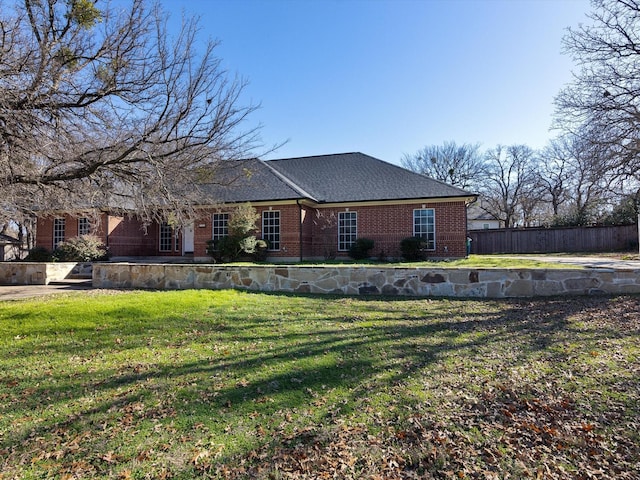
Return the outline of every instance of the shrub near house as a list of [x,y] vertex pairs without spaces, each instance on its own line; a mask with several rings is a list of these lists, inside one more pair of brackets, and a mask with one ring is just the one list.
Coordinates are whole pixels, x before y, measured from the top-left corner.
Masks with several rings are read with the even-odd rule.
[[91,262],[101,260],[106,260],[110,257],[105,246],[97,236],[91,235],[81,235],[83,236],[73,237],[65,241],[59,243],[56,249],[52,252],[43,247],[36,247],[30,251],[25,260],[28,262],[49,262],[53,261],[66,262]]
[[66,241],[60,243],[57,248],[53,253],[53,259],[60,261],[66,261],[89,262],[108,259],[108,253],[106,247],[99,238],[93,235],[82,235],[84,236],[74,237]]
[[357,260],[369,258],[375,242],[373,240],[365,238],[358,238],[351,246],[349,250],[349,256],[354,259]]
[[418,261],[426,259],[426,253],[428,250],[428,245],[423,238],[419,237],[407,237],[401,241],[400,246],[403,258],[408,261]]
[[260,217],[249,203],[238,205],[228,221],[228,235],[219,237],[208,241],[207,253],[209,253],[215,262],[228,262],[242,259],[260,261],[265,260],[268,244],[265,240],[259,239],[253,234],[255,230],[255,223]]

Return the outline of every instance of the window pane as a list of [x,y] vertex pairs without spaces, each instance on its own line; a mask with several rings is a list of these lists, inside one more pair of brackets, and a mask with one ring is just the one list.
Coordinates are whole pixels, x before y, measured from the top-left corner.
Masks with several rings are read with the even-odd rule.
[[357,212],[339,212],[338,217],[338,251],[347,251],[355,241],[357,238]]
[[64,241],[65,237],[65,218],[55,218],[53,226],[53,249],[56,249],[60,243]]
[[431,250],[435,250],[435,216],[434,209],[416,209],[413,213],[413,220],[414,230],[413,235],[425,239],[427,243],[427,249]]
[[173,244],[173,230],[170,225],[164,223],[160,225],[160,241],[159,250],[165,252],[171,251]]
[[213,240],[216,240],[228,236],[228,227],[229,213],[218,213],[213,215],[212,228],[212,236]]
[[263,239],[269,241],[269,250],[280,250],[280,211],[263,211],[262,232]]
[[91,230],[90,226],[89,219],[84,217],[78,219],[78,235],[81,236],[85,235],[89,235]]

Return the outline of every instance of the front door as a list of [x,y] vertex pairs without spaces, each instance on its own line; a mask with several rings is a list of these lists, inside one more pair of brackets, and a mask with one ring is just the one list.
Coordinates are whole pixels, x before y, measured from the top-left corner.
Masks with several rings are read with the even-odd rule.
[[189,254],[193,254],[194,250],[194,224],[192,223],[185,226],[182,233],[183,239],[183,255]]

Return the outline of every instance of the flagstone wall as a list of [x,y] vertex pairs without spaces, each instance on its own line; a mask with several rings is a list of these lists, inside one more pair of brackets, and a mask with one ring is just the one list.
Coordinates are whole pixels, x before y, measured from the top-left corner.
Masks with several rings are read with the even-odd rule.
[[91,278],[92,272],[92,263],[64,262],[7,262],[5,263],[0,263],[0,285],[47,285],[52,282],[64,281],[73,278]]
[[348,266],[224,266],[201,264],[148,264],[126,263],[96,263],[93,269],[93,285],[97,288],[188,289],[245,289],[253,291],[359,295],[420,296],[438,296],[495,298],[564,295],[617,294],[640,293],[640,270],[584,269],[502,269],[370,267]]

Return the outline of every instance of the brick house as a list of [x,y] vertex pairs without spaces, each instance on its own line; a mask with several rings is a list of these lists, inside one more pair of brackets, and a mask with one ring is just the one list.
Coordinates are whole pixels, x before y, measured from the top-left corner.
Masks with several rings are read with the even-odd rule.
[[477,198],[474,194],[360,153],[347,153],[265,161],[254,159],[226,163],[221,184],[206,186],[207,199],[199,208],[200,215],[178,232],[165,224],[152,224],[146,228],[133,216],[116,216],[103,209],[94,221],[78,213],[38,219],[36,244],[51,250],[62,240],[87,233],[97,234],[108,247],[113,259],[125,257],[179,257],[186,259],[207,260],[207,241],[227,234],[227,221],[236,204],[250,202],[260,216],[255,234],[270,241],[270,260],[300,260],[345,257],[351,244],[358,238],[374,239],[373,256],[400,257],[400,240],[413,235],[426,238],[432,258],[453,258],[466,256],[467,205]]

